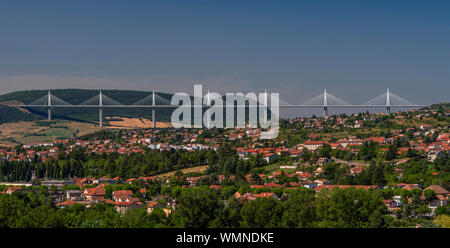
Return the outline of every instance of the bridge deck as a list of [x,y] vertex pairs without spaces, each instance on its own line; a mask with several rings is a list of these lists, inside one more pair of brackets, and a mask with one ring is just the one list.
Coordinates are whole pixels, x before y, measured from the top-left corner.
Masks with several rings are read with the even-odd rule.
[[[404,108],[427,107],[429,105],[392,105],[388,106],[384,105],[326,105],[328,106],[320,105],[278,105],[279,108],[322,108],[326,107],[331,108],[384,108],[388,107],[395,108],[397,107]],[[148,105],[103,105],[101,108],[177,108],[181,105],[154,105],[156,106]],[[99,108],[101,107],[97,105],[52,105],[49,107],[56,108]],[[44,108],[48,108],[48,105],[6,105],[12,107],[23,107]],[[234,105],[234,107],[258,107],[254,105],[249,106],[241,105]],[[192,105],[189,107],[202,107],[206,108],[209,106],[201,105]],[[219,105],[212,105],[218,107],[222,107]],[[271,107],[277,107],[276,106],[267,105]],[[227,107],[225,104],[223,107]]]

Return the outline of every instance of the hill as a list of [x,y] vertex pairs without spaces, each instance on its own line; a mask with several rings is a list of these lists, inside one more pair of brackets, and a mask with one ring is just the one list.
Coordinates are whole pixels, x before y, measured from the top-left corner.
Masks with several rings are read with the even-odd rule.
[[23,121],[6,123],[0,124],[0,146],[14,146],[18,144],[25,144],[41,142],[48,142],[57,139],[64,139],[77,137],[101,130],[101,128],[94,124],[88,123],[68,121],[60,120],[55,121]]
[[[47,117],[47,108],[43,107],[26,107],[19,109],[12,107],[8,107],[5,105],[46,105],[48,90],[31,90],[27,91],[19,91],[6,94],[0,96],[0,102],[4,107],[4,113],[0,113],[0,123],[11,122],[39,120],[45,120]],[[119,104],[128,105],[151,105],[152,92],[148,91],[116,90],[102,90],[104,105],[115,105]],[[61,103],[75,105],[85,104],[88,105],[97,105],[99,100],[99,90],[73,89],[55,89],[50,92]],[[80,122],[93,123],[98,123],[98,110],[95,108],[54,108],[52,111],[52,118],[59,120],[64,120]],[[103,108],[104,122],[111,125],[111,121],[116,120],[115,117],[122,118],[135,118],[151,120],[151,109],[147,108]],[[157,108],[157,122],[169,122],[174,108]],[[157,92],[156,105],[170,105],[172,94]],[[226,119],[225,107],[223,119]],[[248,119],[248,109],[246,109],[246,115]],[[270,109],[267,114],[270,118]]]
[[13,108],[15,107],[9,107],[5,105],[0,104],[0,124],[4,123],[22,121],[30,121],[37,120],[39,117],[23,109]]
[[[45,104],[45,98],[48,94],[48,90],[31,90],[27,91],[19,91],[6,94],[0,96],[0,108],[0,123],[22,121],[41,120],[47,117],[47,108],[33,108],[27,107],[21,110],[13,107],[9,107],[5,105],[11,102],[19,102],[25,104],[30,104],[35,103],[41,99],[38,105]],[[99,102],[94,98],[99,95],[99,90],[71,89],[53,89],[50,93],[59,99],[73,105],[77,105],[87,101],[91,104],[95,104]],[[52,114],[55,119],[67,120],[92,123],[98,121],[98,113],[97,109],[77,108],[56,108],[52,110]],[[117,90],[103,90],[102,93],[106,99],[112,99],[120,104],[129,105],[151,95],[153,92],[145,91]],[[118,108],[112,109],[104,108],[104,116],[115,116],[133,118],[140,118],[151,119],[151,110],[143,108]],[[157,117],[158,121],[169,121],[172,109],[157,109]],[[160,101],[170,102],[171,94],[157,92]]]

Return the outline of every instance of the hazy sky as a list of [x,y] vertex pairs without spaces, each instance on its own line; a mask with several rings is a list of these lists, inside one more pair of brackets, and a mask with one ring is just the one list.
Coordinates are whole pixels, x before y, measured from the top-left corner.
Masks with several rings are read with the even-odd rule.
[[425,104],[450,100],[450,5],[449,1],[314,1],[194,1],[94,1],[39,1],[1,0],[0,7],[0,93],[24,89],[71,88],[98,88],[152,90],[172,92],[184,91],[193,92],[193,82],[202,83],[207,88],[220,92],[252,91],[261,92],[265,90],[279,92],[282,99],[290,103],[300,103],[318,94],[324,89],[356,105],[383,93],[388,87],[397,94],[418,104]]

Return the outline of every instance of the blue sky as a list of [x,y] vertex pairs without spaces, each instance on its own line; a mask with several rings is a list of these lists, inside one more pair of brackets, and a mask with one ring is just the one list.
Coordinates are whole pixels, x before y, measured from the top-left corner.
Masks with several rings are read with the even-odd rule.
[[281,98],[290,103],[299,103],[319,93],[325,88],[333,94],[355,104],[363,102],[383,93],[388,87],[397,94],[418,104],[449,101],[450,83],[450,4],[446,1],[213,1],[62,1],[12,1],[2,0],[0,6],[0,93],[21,89],[52,88],[109,88],[193,92],[193,82],[202,83],[205,87],[219,92],[254,91],[259,92],[266,90],[280,93]]

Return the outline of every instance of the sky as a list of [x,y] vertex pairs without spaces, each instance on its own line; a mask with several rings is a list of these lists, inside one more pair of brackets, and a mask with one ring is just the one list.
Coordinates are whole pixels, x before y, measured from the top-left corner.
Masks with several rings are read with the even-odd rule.
[[230,92],[278,92],[283,101],[293,104],[299,104],[321,93],[325,87],[328,92],[354,104],[360,104],[385,92],[387,87],[396,94],[418,104],[427,104],[449,101],[450,83],[450,2],[446,1],[286,1],[231,1],[195,1],[116,1],[112,0],[42,1],[1,0],[0,5],[0,94],[18,90],[66,88],[119,89],[193,93],[193,83],[201,84],[207,89],[221,93]]

